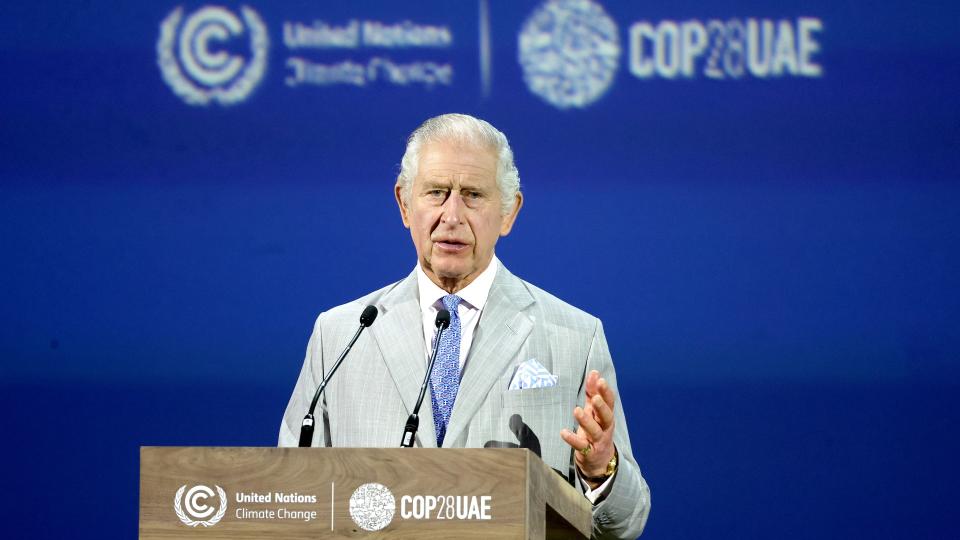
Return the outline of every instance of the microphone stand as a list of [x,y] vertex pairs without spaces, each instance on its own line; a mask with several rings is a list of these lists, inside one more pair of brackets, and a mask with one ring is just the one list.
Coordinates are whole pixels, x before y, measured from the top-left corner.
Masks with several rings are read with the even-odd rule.
[[361,317],[361,324],[357,331],[347,346],[343,351],[331,369],[324,378],[315,393],[308,411],[302,422],[298,447],[310,447],[312,444],[315,420],[313,413],[317,405],[323,391],[357,340],[364,329],[372,324],[376,317],[377,313],[376,307],[368,306],[364,311]]
[[444,331],[450,324],[450,315],[447,310],[442,309],[437,313],[436,324],[438,331],[431,357],[425,377],[420,389],[419,396],[413,411],[407,420],[401,442],[401,448],[412,448],[419,425],[419,411],[424,400],[426,391],[438,352],[441,338]]

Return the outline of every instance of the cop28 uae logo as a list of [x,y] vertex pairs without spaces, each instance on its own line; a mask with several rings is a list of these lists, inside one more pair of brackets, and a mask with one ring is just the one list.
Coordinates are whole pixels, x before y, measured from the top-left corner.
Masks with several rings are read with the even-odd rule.
[[351,496],[349,502],[349,512],[354,522],[363,529],[367,531],[379,531],[390,524],[394,516],[396,508],[396,501],[391,491],[384,485],[377,483],[367,483],[358,487]]
[[526,21],[519,36],[519,59],[527,86],[532,92],[558,108],[584,107],[599,99],[612,83],[616,74],[620,53],[620,43],[617,25],[596,2],[589,0],[549,0],[540,6]]
[[214,496],[213,490],[203,485],[198,485],[187,490],[187,485],[182,485],[176,493],[174,500],[174,510],[180,520],[189,527],[195,527],[199,526],[210,527],[218,523],[223,517],[227,509],[227,499],[225,491],[219,486],[215,486],[219,500],[219,504],[216,508],[205,503]]
[[[243,5],[240,10],[242,19],[228,9],[217,6],[204,6],[185,18],[182,7],[177,7],[162,21],[157,45],[158,63],[163,79],[177,95],[190,105],[206,106],[214,101],[222,105],[236,104],[246,99],[263,77],[266,69],[269,40],[266,26],[256,11]],[[248,50],[246,55],[235,54],[235,42],[245,35],[247,39]]]

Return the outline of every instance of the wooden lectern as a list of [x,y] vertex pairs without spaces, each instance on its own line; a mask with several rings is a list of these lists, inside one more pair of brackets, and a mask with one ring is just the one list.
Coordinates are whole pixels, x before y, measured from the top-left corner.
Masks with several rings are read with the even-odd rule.
[[589,538],[592,528],[591,506],[581,493],[527,449],[381,449],[222,447],[141,447],[139,538],[277,539],[358,538],[476,539],[503,538]]

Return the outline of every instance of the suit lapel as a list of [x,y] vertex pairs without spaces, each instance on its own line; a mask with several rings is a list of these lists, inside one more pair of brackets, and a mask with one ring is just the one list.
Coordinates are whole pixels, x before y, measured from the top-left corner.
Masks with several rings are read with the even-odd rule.
[[490,389],[506,369],[515,359],[517,353],[533,328],[533,323],[523,310],[535,301],[526,289],[522,282],[501,265],[493,284],[477,328],[462,375],[458,392],[444,442],[453,443],[458,438],[489,394]]
[[[380,315],[371,329],[389,373],[395,384],[408,414],[414,410],[420,387],[426,374],[426,355],[423,335],[422,320],[418,297],[416,276],[414,272],[395,288],[385,295],[378,304]],[[417,437],[423,447],[436,447],[436,438],[428,392],[420,411],[420,423]],[[397,444],[399,445],[402,426],[397,426]]]

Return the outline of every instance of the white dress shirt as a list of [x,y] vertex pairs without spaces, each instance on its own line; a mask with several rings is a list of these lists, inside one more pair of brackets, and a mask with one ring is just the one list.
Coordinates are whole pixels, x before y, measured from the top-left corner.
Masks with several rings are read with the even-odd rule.
[[[461,339],[459,355],[459,367],[462,374],[472,341],[500,263],[494,254],[489,265],[469,284],[463,289],[454,293],[462,299],[457,310],[461,326]],[[450,293],[439,287],[427,276],[418,262],[416,269],[427,363],[431,354],[436,333],[435,321],[437,312],[443,307],[442,298]],[[577,468],[578,484],[591,504],[596,504],[600,498],[608,492],[612,482],[612,477],[593,490],[584,482]]]
[[[454,293],[463,300],[458,306],[457,313],[460,319],[461,339],[459,354],[459,366],[462,373],[479,321],[482,310],[486,302],[500,263],[494,254],[489,265],[469,284],[461,290]],[[416,270],[426,349],[427,362],[432,351],[436,330],[435,321],[437,312],[443,307],[442,298],[450,294],[431,281],[418,263]]]

